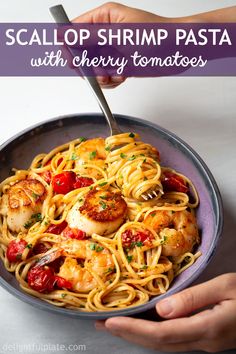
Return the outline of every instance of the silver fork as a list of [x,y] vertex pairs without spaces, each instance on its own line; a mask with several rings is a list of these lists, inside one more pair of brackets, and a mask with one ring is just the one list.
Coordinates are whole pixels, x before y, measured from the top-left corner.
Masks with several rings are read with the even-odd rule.
[[[101,109],[106,119],[109,126],[111,135],[116,135],[122,133],[109,107],[101,88],[97,81],[96,77],[85,76],[86,75],[81,68],[80,71],[82,73],[85,80],[88,84],[93,93],[96,98]],[[57,5],[50,8],[50,11],[56,23],[61,24],[71,24],[71,23],[67,15],[63,6],[61,5]],[[151,190],[141,196],[146,201],[154,198],[158,196],[155,190]],[[73,49],[68,47],[73,57]]]
[[[86,76],[86,75],[81,68],[80,71],[82,73],[85,80],[88,84],[97,100],[100,107],[106,119],[110,129],[111,135],[115,135],[123,133],[122,132],[119,127],[110,109],[103,93],[97,81],[96,77],[94,77]],[[63,6],[62,5],[58,5],[50,8],[50,11],[56,23],[61,24],[71,24],[71,23],[67,15]],[[73,49],[72,49],[68,47],[68,51],[69,49],[71,53],[74,57]]]

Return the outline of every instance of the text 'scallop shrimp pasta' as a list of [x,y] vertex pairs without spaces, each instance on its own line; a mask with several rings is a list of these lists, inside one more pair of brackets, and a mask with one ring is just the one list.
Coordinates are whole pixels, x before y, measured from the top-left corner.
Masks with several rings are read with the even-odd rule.
[[[198,227],[194,211],[199,202],[195,187],[188,178],[167,166],[162,166],[158,150],[149,144],[142,142],[137,134],[131,132],[105,138],[98,138],[87,140],[80,138],[58,147],[47,154],[40,154],[34,158],[28,170],[16,170],[14,176],[9,177],[0,184],[0,256],[7,270],[14,273],[22,289],[30,294],[57,306],[86,311],[110,311],[144,304],[151,298],[167,291],[173,279],[193,263],[200,256],[200,252],[194,253],[194,246],[200,243]],[[150,199],[147,194],[151,194],[155,197]]]

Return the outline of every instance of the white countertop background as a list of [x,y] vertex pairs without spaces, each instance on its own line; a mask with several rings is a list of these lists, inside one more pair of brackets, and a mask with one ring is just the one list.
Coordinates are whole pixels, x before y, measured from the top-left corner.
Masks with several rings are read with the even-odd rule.
[[[215,257],[198,282],[204,281],[224,272],[236,271],[235,253],[236,249],[236,104],[236,78],[174,78],[129,79],[121,86],[114,90],[107,90],[105,94],[113,112],[135,116],[152,121],[175,133],[188,143],[199,153],[213,173],[222,194],[225,212],[225,224],[223,236]],[[28,354],[55,353],[66,354],[68,350],[47,350],[47,345],[86,345],[86,353],[111,353],[118,354],[125,353],[134,354],[154,352],[130,344],[120,339],[94,330],[93,322],[67,318],[38,310],[18,300],[0,288],[0,353],[21,353]],[[85,112],[99,112],[98,106],[85,82],[79,78],[0,78],[1,125],[0,134],[0,144],[23,129],[47,119],[65,114]],[[150,0],[142,1],[128,0],[121,2],[133,7],[137,7],[166,16],[181,16],[227,6],[236,5],[236,1],[192,0]],[[21,0],[0,1],[0,22],[48,22],[52,21],[47,8],[56,4],[56,1],[44,0],[39,1]],[[94,0],[90,1],[60,0],[72,18],[104,2]],[[8,344],[14,344],[18,349],[9,348],[5,349]],[[29,350],[23,350],[23,345],[29,345]]]

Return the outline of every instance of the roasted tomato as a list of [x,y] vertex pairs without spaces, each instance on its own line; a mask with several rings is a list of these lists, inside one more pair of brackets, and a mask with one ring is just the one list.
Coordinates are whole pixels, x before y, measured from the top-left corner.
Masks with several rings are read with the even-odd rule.
[[64,288],[69,289],[73,288],[71,282],[59,276],[55,275],[54,271],[52,268],[45,266],[47,267],[40,267],[34,266],[36,267],[31,268],[28,273],[28,283],[31,288],[41,293],[48,293],[54,290],[55,287],[60,288]]
[[92,178],[85,177],[81,177],[77,176],[76,179],[76,181],[74,185],[74,189],[76,189],[86,187],[92,185],[94,182]]
[[[143,231],[139,231],[135,234],[134,239],[134,241],[136,244],[141,243],[146,246],[151,246],[154,238],[154,236],[147,230]],[[141,247],[141,244],[140,245]]]
[[65,221],[64,221],[61,223],[56,225],[52,224],[50,225],[46,231],[48,233],[57,234],[55,235],[60,235],[62,232],[67,226],[67,222]]
[[41,293],[45,292],[49,292],[53,291],[55,280],[54,272],[51,268],[47,267],[40,267],[34,266],[36,267],[31,268],[28,273],[28,283],[31,288]]
[[12,262],[16,262],[21,260],[23,251],[24,251],[27,245],[27,242],[23,239],[19,241],[14,240],[9,243],[6,254],[9,261]]
[[121,236],[122,240],[122,244],[124,246],[122,247],[129,248],[132,242],[133,242],[133,237],[132,232],[131,230],[127,230],[123,232]]
[[76,228],[71,228],[68,226],[63,230],[62,234],[65,238],[69,238],[73,239],[82,240],[86,239],[86,236],[87,238],[86,232],[83,231]]
[[49,249],[47,246],[42,243],[38,243],[34,246],[33,251],[33,252],[35,255],[43,253],[46,253]]
[[59,276],[55,276],[55,285],[59,288],[73,289],[72,288],[72,283],[69,281]]
[[65,172],[58,174],[53,177],[52,184],[54,192],[58,194],[66,194],[73,190],[74,189],[74,185],[76,181],[76,174],[72,171],[65,171]]
[[122,244],[124,248],[132,248],[135,246],[136,246],[140,247],[144,245],[146,246],[150,246],[152,245],[152,241],[154,238],[153,236],[148,230],[135,232],[134,233],[130,230],[125,230],[127,231],[123,232],[121,236],[122,240]]
[[189,192],[189,189],[184,180],[184,179],[176,174],[169,171],[164,171],[162,177],[162,184],[165,192],[166,191],[173,191],[187,193]]

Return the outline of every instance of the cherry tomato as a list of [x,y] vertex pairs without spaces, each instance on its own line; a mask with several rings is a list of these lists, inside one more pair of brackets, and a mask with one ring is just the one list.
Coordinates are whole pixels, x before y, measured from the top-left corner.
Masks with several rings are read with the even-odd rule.
[[138,231],[134,237],[134,242],[139,242],[144,243],[142,244],[146,246],[150,246],[152,245],[152,241],[154,238],[154,237],[148,230],[144,231],[146,232]]
[[73,289],[72,288],[72,283],[69,281],[59,276],[55,276],[55,282],[54,284],[59,288]]
[[69,238],[73,239],[82,240],[86,239],[87,236],[85,232],[76,228],[71,228],[68,226],[63,230],[62,234],[65,238]]
[[127,248],[130,247],[132,242],[133,242],[133,237],[132,232],[131,230],[127,230],[123,232],[121,236],[122,240],[122,243],[123,247]]
[[121,236],[122,240],[122,244],[124,248],[131,248],[135,246],[136,245],[140,247],[143,245],[147,246],[151,246],[152,245],[152,241],[154,238],[153,236],[148,230],[144,231],[139,231],[134,233],[133,234],[131,230],[125,230],[127,231],[123,232]]
[[50,249],[47,247],[42,243],[38,243],[34,246],[33,251],[33,252],[36,256],[38,254],[45,253]]
[[56,225],[52,224],[47,228],[46,232],[48,233],[57,234],[55,235],[60,235],[62,232],[67,226],[67,222],[65,221],[64,221],[61,223]]
[[58,174],[53,177],[52,184],[55,193],[60,194],[66,194],[73,190],[74,188],[74,184],[76,181],[76,175],[74,172],[70,171],[65,171],[65,172]]
[[74,189],[76,189],[89,186],[94,183],[93,179],[91,178],[85,177],[81,177],[77,176],[76,178],[76,182],[74,184]]
[[55,280],[54,272],[51,268],[47,267],[40,267],[34,266],[36,267],[31,268],[28,273],[28,283],[31,288],[41,293],[45,292],[49,292],[53,291]]
[[[52,179],[52,174],[50,170],[47,170],[45,171],[41,173],[40,172],[40,176],[44,179],[47,184],[50,184]],[[63,158],[60,158],[57,163],[57,165],[58,167],[63,160]],[[50,165],[52,160],[51,159],[44,165],[46,166]]]
[[14,240],[9,243],[6,254],[9,261],[12,262],[16,262],[21,260],[22,258],[22,254],[25,249],[27,245],[27,242],[23,239],[19,241]]
[[178,175],[168,171],[165,171],[163,174],[162,180],[162,184],[165,191],[173,191],[187,193],[189,192],[189,189],[182,177],[178,176]]

